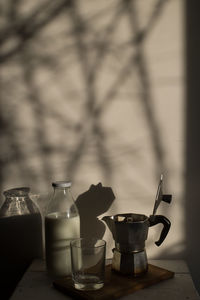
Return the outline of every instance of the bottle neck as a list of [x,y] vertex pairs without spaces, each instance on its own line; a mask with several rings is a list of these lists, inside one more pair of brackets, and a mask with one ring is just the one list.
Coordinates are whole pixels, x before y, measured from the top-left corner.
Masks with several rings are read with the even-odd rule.
[[59,201],[60,196],[62,198],[64,196],[68,198],[70,202],[71,199],[73,202],[73,198],[72,196],[70,187],[54,187],[54,197],[56,197]]
[[75,202],[72,195],[70,187],[56,187],[58,186],[54,187],[53,195],[48,205],[46,215],[52,214],[59,215],[66,215],[66,217],[70,217],[78,215],[78,210],[76,206]]

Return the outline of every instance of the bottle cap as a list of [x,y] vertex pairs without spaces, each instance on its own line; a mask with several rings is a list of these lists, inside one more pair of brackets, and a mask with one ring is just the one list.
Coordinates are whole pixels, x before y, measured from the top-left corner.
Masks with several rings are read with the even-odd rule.
[[52,186],[55,187],[63,187],[63,188],[67,187],[71,187],[71,182],[69,181],[56,181],[52,183]]

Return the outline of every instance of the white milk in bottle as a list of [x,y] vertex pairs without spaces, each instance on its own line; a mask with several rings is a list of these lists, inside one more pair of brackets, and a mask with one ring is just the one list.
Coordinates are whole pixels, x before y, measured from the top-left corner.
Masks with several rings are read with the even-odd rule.
[[66,276],[71,274],[71,265],[70,242],[71,240],[80,237],[80,219],[78,211],[74,201],[70,190],[71,182],[59,181],[57,182],[53,182],[52,185],[54,188],[54,193],[52,198],[48,206],[46,215],[45,216],[45,238],[46,260],[46,264],[49,275],[55,278],[58,277]]

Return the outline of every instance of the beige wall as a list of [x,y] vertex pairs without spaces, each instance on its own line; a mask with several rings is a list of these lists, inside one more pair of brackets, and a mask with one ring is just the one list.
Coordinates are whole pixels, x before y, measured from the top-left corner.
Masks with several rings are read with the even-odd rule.
[[[158,248],[153,244],[159,233],[160,227],[150,229],[149,240],[147,244],[149,257],[183,257],[185,248],[185,240],[183,224],[184,212],[183,194],[184,158],[184,116],[185,112],[183,78],[183,1],[179,0],[153,1],[149,0],[125,1],[71,1],[58,1],[43,6],[44,1],[13,1],[13,8],[2,1],[3,15],[0,20],[2,30],[5,34],[0,54],[1,120],[2,124],[0,157],[1,161],[1,192],[6,189],[22,185],[30,185],[33,192],[42,193],[39,202],[43,208],[46,193],[51,191],[51,181],[69,178],[73,181],[73,192],[75,197],[89,189],[91,184],[101,183],[112,188],[116,198],[106,214],[113,214],[125,212],[138,212],[150,215],[152,211],[160,173],[164,173],[164,192],[173,194],[173,201],[171,205],[163,203],[160,207],[158,213],[166,215],[172,222],[172,228],[163,246]],[[108,229],[104,237],[108,242],[108,256],[113,245]]]

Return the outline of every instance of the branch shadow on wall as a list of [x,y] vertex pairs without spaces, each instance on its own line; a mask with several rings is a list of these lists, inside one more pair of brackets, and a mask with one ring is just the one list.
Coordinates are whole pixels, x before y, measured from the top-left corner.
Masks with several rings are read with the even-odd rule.
[[[163,9],[164,5],[167,1],[159,0],[155,2],[155,7],[147,23],[146,27],[141,29],[137,15],[134,2],[129,0],[123,1],[119,1],[114,14],[110,22],[104,30],[104,35],[99,44],[92,45],[87,45],[87,41],[86,34],[93,29],[86,24],[80,12],[77,1],[61,0],[54,4],[50,1],[46,1],[36,8],[29,16],[20,19],[19,9],[18,7],[23,1],[20,0],[15,2],[10,2],[10,14],[8,19],[11,24],[8,30],[3,30],[0,33],[0,40],[2,47],[0,54],[0,62],[4,64],[16,57],[20,57],[19,62],[23,67],[24,71],[24,83],[29,91],[29,100],[36,126],[35,128],[38,147],[38,158],[40,158],[43,176],[43,180],[47,183],[53,175],[53,169],[49,161],[52,154],[58,152],[63,157],[65,152],[70,158],[65,168],[66,176],[68,176],[73,180],[78,170],[82,157],[87,150],[88,136],[95,141],[96,151],[96,155],[106,181],[112,182],[112,165],[109,159],[109,152],[105,145],[106,141],[106,132],[102,125],[101,120],[102,115],[108,108],[119,92],[119,87],[123,85],[135,67],[140,79],[142,92],[141,101],[145,107],[146,117],[151,132],[152,140],[158,167],[158,174],[160,174],[160,169],[164,169],[163,151],[158,129],[151,107],[152,99],[148,70],[143,51],[143,43],[150,33]],[[29,42],[34,40],[43,29],[62,14],[66,14],[67,18],[71,20],[72,30],[66,38],[73,37],[74,43],[74,50],[80,63],[81,71],[86,93],[85,98],[86,98],[85,109],[81,119],[72,128],[73,133],[77,141],[74,149],[69,154],[68,149],[56,148],[50,146],[46,138],[48,131],[44,121],[46,114],[49,113],[49,108],[43,105],[42,96],[35,83],[35,70],[41,65],[52,68],[56,66],[56,58],[49,59],[42,59],[41,53],[35,53],[29,46]],[[130,20],[130,26],[133,38],[131,42],[133,53],[123,67],[120,73],[115,75],[114,83],[110,88],[99,105],[97,90],[96,92],[95,85],[98,80],[98,73],[104,63],[109,47],[118,24],[124,15]],[[10,125],[8,124],[8,133],[11,137],[13,146],[15,149],[14,156],[10,156],[9,160],[19,161],[22,171],[20,176],[30,177],[30,180],[37,180],[37,173],[32,173],[31,169],[26,168],[27,162],[23,161],[24,157],[23,150],[16,140],[15,133],[11,120],[9,118]],[[88,49],[93,46],[96,52],[96,58],[92,65],[90,61],[90,54]],[[13,39],[19,42],[12,48],[6,48],[6,46]],[[58,116],[58,123],[68,123],[67,117],[65,120]],[[66,53],[58,53],[58,56],[62,56]],[[85,124],[90,124],[87,130]],[[53,112],[50,113],[53,118]],[[54,65],[50,65],[52,61]]]
[[[51,159],[56,155],[62,157],[69,157],[68,163],[62,166],[65,171],[66,176],[73,180],[78,173],[81,160],[87,150],[88,137],[95,141],[97,159],[106,182],[112,185],[113,169],[109,156],[109,151],[106,147],[106,133],[101,121],[102,116],[116,98],[120,88],[131,75],[132,71],[136,70],[140,83],[141,101],[143,105],[147,122],[151,133],[153,148],[155,153],[157,166],[156,175],[160,174],[160,169],[165,169],[163,150],[158,128],[151,106],[152,100],[150,77],[143,49],[143,43],[148,36],[162,12],[164,5],[167,1],[155,1],[155,8],[145,28],[141,30],[134,1],[124,0],[119,1],[115,14],[105,30],[104,35],[99,44],[88,45],[86,35],[93,28],[86,24],[80,13],[77,1],[64,0],[56,1],[45,1],[26,17],[21,19],[18,13],[18,5],[24,1],[9,1],[10,8],[9,29],[0,31],[0,42],[1,46],[0,57],[0,63],[5,67],[6,63],[10,64],[14,60],[18,59],[23,71],[23,82],[29,92],[28,99],[35,125],[35,134],[37,142],[37,159],[40,164],[39,174],[28,166],[33,150],[24,151],[26,145],[18,143],[18,136],[15,132],[20,130],[9,116],[6,120],[1,111],[0,122],[4,127],[2,134],[6,134],[9,139],[9,147],[13,149],[10,153],[6,153],[6,159],[0,158],[2,168],[0,176],[3,183],[3,177],[6,170],[6,163],[13,161],[19,169],[19,175],[22,181],[26,180],[35,184],[39,183],[42,179],[43,184],[49,185],[49,182],[54,175],[54,166]],[[67,118],[62,118],[58,115],[42,101],[42,93],[35,82],[36,75],[35,71],[42,66],[48,70],[59,72],[57,57],[65,56],[68,51],[57,53],[56,57],[44,58],[42,53],[36,53],[30,46],[30,42],[34,41],[43,29],[52,23],[56,18],[64,14],[71,23],[72,29],[65,38],[71,37],[75,42],[72,51],[77,53],[77,60],[79,61],[85,90],[85,102],[82,116],[78,122],[70,125]],[[109,47],[118,24],[120,20],[125,14],[128,18],[133,38],[130,42],[132,49],[132,54],[127,60],[118,74],[113,74],[114,80],[103,99],[99,101],[96,87],[99,71],[103,67],[108,51],[112,51]],[[105,231],[105,226],[97,217],[106,212],[114,202],[114,195],[112,189],[99,184],[90,186],[89,190],[79,196],[76,201],[81,217],[81,236],[102,238]],[[48,127],[44,121],[46,115],[51,115],[63,129],[65,133],[66,128],[70,130],[76,139],[75,147],[71,150],[66,147],[52,147],[47,138],[49,132]],[[96,60],[91,65],[89,47],[94,47],[96,54]],[[16,42],[12,48],[12,41]]]

